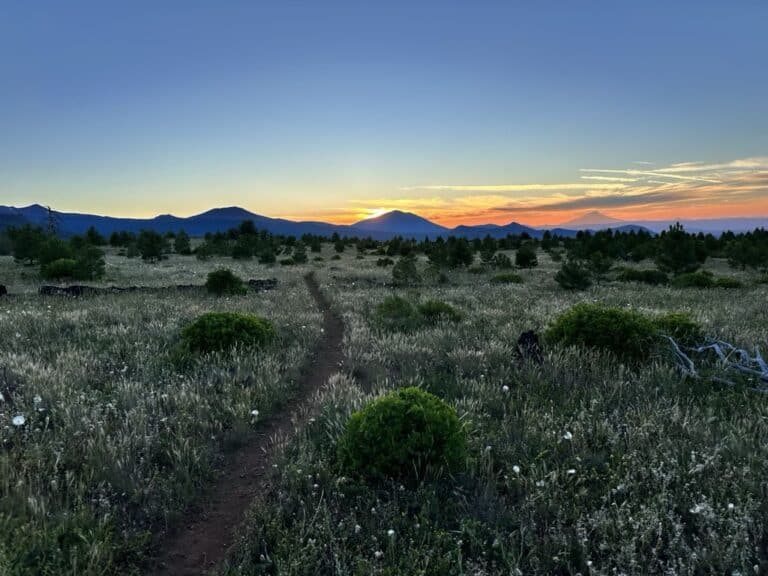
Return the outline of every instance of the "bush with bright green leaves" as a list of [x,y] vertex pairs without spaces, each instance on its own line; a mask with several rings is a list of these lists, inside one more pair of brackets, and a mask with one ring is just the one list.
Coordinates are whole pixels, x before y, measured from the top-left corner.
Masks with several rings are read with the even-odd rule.
[[418,326],[419,321],[416,309],[410,301],[398,296],[389,296],[382,301],[376,308],[373,316],[376,323],[382,328],[395,331],[403,331],[412,329]]
[[686,315],[677,313],[668,314],[657,317],[650,317],[633,310],[628,310],[595,304],[578,304],[558,317],[550,326],[544,335],[547,343],[607,350],[623,360],[634,362],[645,360],[662,344],[662,336],[667,335],[688,343],[700,339],[703,333],[702,329]]
[[737,279],[728,277],[717,277],[712,273],[705,270],[694,272],[681,274],[673,279],[672,286],[679,288],[740,288],[744,285]]
[[442,301],[431,299],[417,305],[416,310],[421,317],[429,324],[436,324],[441,321],[458,322],[463,318],[463,314],[459,311],[449,304]]
[[342,467],[352,473],[373,481],[396,480],[412,484],[438,477],[444,472],[451,473],[460,471],[465,467],[467,452],[466,433],[455,410],[437,397],[416,387],[400,388],[377,399],[350,417],[345,431],[338,444],[338,455]]
[[680,343],[687,345],[692,345],[701,343],[705,337],[702,327],[687,314],[678,312],[671,312],[653,318],[652,320],[659,335],[671,337]]
[[41,269],[41,274],[43,278],[50,280],[72,279],[75,278],[75,271],[77,263],[74,259],[68,258],[60,258],[42,266]]
[[208,274],[205,286],[208,292],[217,296],[230,295],[241,295],[246,293],[247,289],[242,279],[235,275],[231,270],[222,268]]
[[463,318],[463,313],[447,303],[437,300],[429,300],[415,305],[404,298],[397,296],[389,296],[376,307],[373,317],[375,323],[381,328],[391,331],[409,331],[425,325],[434,325],[442,321],[457,322]]
[[651,285],[663,285],[669,282],[668,276],[665,272],[655,269],[640,270],[631,268],[621,268],[615,279],[621,282],[634,282],[643,283]]
[[181,331],[181,348],[184,352],[199,353],[206,353],[227,350],[235,346],[248,347],[258,347],[263,346],[273,341],[275,337],[275,330],[270,322],[257,316],[226,312],[210,312],[202,315]]
[[492,283],[503,284],[520,284],[524,282],[523,278],[518,274],[511,272],[506,273],[502,273],[494,275],[490,280]]

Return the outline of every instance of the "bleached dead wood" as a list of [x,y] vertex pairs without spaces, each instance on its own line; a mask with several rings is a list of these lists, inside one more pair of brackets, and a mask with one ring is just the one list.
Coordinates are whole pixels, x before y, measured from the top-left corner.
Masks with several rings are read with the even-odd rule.
[[[671,344],[675,358],[683,374],[696,378],[700,377],[701,371],[697,366],[692,356],[703,357],[699,363],[700,367],[707,360],[706,355],[714,355],[717,359],[715,366],[725,373],[735,372],[747,377],[749,382],[757,382],[758,386],[750,386],[751,390],[768,393],[768,365],[756,346],[754,355],[750,354],[746,349],[738,348],[726,342],[718,341],[702,345],[691,347],[682,346],[670,336],[665,336]],[[711,380],[736,386],[736,381],[718,376],[712,376]]]

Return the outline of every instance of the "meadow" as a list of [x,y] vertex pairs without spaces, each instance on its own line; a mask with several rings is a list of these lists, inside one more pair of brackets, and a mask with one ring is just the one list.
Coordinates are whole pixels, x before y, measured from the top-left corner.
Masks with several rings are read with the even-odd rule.
[[[295,266],[270,266],[218,257],[204,262],[176,255],[153,265],[108,254],[105,284],[167,285],[202,282],[207,272],[224,265],[245,278],[278,277],[277,290],[218,299],[199,292],[105,295],[74,299],[37,296],[37,276],[6,257],[0,259],[0,277],[14,296],[0,300],[0,435],[0,574],[139,574],[158,534],[215,479],[216,464],[292,394],[299,367],[320,335],[320,317],[301,279],[311,269],[345,322],[344,366],[314,398],[314,417],[288,442],[270,475],[268,491],[249,510],[234,550],[217,572],[225,575],[396,574],[752,574],[768,572],[768,413],[765,396],[745,388],[683,377],[666,353],[639,364],[626,363],[604,351],[545,345],[542,364],[519,360],[514,351],[519,334],[528,329],[541,332],[560,314],[580,302],[596,302],[653,315],[673,311],[688,312],[709,335],[748,348],[768,346],[768,288],[748,272],[733,272],[723,260],[710,259],[705,266],[721,276],[738,276],[745,286],[737,289],[680,288],[603,281],[582,292],[563,291],[553,279],[559,266],[539,251],[539,267],[518,271],[523,283],[494,284],[491,272],[447,271],[443,282],[427,281],[411,288],[392,288],[392,269],[376,266],[377,255],[359,256],[349,249],[334,261],[332,246],[323,245],[323,260]],[[341,467],[336,449],[351,414],[382,394],[406,386],[419,386],[454,407],[469,438],[466,469],[415,485],[395,481],[371,483]],[[180,367],[171,355],[181,326],[208,310],[253,312],[274,322],[280,343],[256,352],[240,349],[203,357]],[[436,299],[452,305],[462,317],[400,329],[385,328],[375,321],[375,307],[393,293],[415,303]]]

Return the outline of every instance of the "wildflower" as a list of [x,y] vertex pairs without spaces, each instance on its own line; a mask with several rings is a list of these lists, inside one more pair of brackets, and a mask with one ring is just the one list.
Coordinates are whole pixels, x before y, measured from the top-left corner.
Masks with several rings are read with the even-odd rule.
[[545,485],[545,481],[544,480],[540,480],[536,482],[536,486],[539,487],[543,487]]
[[734,510],[735,506],[733,503],[728,503],[727,508],[729,511]]
[[387,532],[387,534],[389,538],[393,538],[395,537],[395,533],[394,529],[389,529]]
[[257,418],[259,416],[259,412],[257,409],[253,409],[252,411],[251,409],[251,415],[255,418]]
[[488,445],[485,447],[485,451],[487,452],[490,452],[492,448],[490,445]]
[[502,390],[504,393],[508,393],[509,391],[509,387],[508,385],[504,385],[502,386]]
[[40,395],[35,395],[33,399],[33,403],[36,405],[41,403],[42,401],[42,399]]
[[361,532],[362,528],[359,524],[356,524],[354,528],[354,530],[355,534],[359,534]]
[[24,425],[26,421],[26,417],[22,414],[18,414],[13,417],[12,421],[13,425],[19,427]]
[[521,470],[520,466],[516,465],[513,465],[512,470],[515,474],[520,474]]
[[574,475],[576,474],[576,470],[572,468],[570,469],[568,469],[567,472],[568,475]]
[[381,559],[384,555],[385,554],[381,551],[377,551],[374,553],[374,557],[378,560]]
[[571,441],[573,437],[573,434],[569,431],[566,430],[562,437],[563,439],[567,441]]

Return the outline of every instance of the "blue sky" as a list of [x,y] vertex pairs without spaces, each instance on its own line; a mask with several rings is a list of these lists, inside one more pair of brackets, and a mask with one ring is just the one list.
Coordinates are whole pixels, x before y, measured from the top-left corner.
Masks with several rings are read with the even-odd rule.
[[389,208],[410,209],[439,220],[555,222],[591,208],[647,217],[706,215],[724,211],[734,215],[768,211],[768,3],[755,1],[715,2],[322,2],[5,2],[0,9],[0,204],[47,203],[59,209],[126,215],[191,214],[214,206],[237,205],[268,215],[348,221]]

